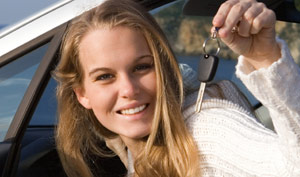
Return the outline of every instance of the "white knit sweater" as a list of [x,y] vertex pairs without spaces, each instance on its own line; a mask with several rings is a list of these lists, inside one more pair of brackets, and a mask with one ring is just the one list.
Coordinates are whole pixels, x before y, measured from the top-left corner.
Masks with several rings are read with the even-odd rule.
[[[197,97],[197,91],[186,97],[185,103],[186,107],[183,112],[186,124],[198,146],[201,165],[202,176],[233,176],[237,177],[252,176],[262,176],[293,177],[300,176],[300,70],[291,57],[285,43],[278,39],[281,49],[282,58],[278,61],[266,69],[255,70],[240,55],[236,70],[236,74],[257,99],[268,109],[274,125],[276,133],[266,128],[256,120],[235,88],[231,83],[226,81],[217,83],[222,90],[224,99],[214,98],[206,94],[200,113],[195,113],[195,101]],[[129,153],[129,163],[128,165],[129,173],[133,172],[132,160]]]

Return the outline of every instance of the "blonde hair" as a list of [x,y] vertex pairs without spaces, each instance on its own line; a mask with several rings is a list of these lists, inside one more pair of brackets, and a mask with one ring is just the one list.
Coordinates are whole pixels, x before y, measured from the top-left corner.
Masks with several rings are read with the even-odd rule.
[[194,177],[200,175],[199,168],[199,160],[197,147],[185,125],[181,111],[181,107],[183,99],[183,91],[182,80],[179,68],[174,55],[162,31],[151,15],[138,4],[130,0],[108,0],[99,6],[91,10],[86,12],[79,17],[72,21],[64,37],[62,48],[61,59],[54,73],[55,77],[58,82],[57,93],[59,113],[59,120],[56,139],[58,151],[66,173],[70,176],[93,176],[92,170],[89,166],[88,152],[100,156],[107,155],[99,146],[99,142],[105,138],[109,139],[118,136],[101,125],[91,110],[87,110],[78,102],[74,93],[73,89],[81,86],[83,79],[83,72],[79,60],[79,46],[82,39],[89,31],[107,26],[111,29],[117,26],[123,26],[138,30],[144,35],[154,58],[154,62],[157,81],[156,107],[150,134],[142,143],[144,147],[135,160],[135,172],[134,176],[164,177]]

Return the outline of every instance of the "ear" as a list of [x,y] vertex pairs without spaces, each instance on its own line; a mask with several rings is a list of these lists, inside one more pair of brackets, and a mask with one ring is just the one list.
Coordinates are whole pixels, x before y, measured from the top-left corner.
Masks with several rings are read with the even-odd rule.
[[84,89],[80,88],[74,88],[73,90],[75,93],[78,101],[81,105],[87,109],[91,109],[91,105],[90,104],[89,99],[85,94]]

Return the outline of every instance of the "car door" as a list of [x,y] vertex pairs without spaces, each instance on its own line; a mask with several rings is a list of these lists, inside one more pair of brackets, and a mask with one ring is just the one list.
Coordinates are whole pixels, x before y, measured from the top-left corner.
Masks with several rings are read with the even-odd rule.
[[1,176],[14,176],[15,169],[17,166],[20,153],[20,145],[26,128],[31,116],[33,110],[40,95],[49,76],[49,73],[54,62],[57,60],[59,47],[66,25],[64,24],[54,29],[6,54],[0,57],[0,95],[1,99],[0,118],[1,123],[0,130],[0,172]]

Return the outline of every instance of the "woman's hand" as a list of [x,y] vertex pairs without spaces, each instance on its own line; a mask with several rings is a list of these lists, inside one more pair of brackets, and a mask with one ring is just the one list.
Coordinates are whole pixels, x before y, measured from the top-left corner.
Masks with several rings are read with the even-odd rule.
[[216,27],[220,27],[219,32],[219,36],[225,44],[229,46],[234,52],[240,55],[243,55],[247,61],[257,69],[263,67],[267,67],[277,60],[281,57],[280,50],[275,38],[275,27],[276,17],[273,11],[269,9],[262,3],[257,2],[254,0],[228,0],[221,5],[218,11],[213,20],[213,25]]

